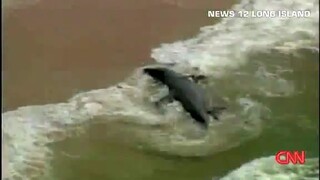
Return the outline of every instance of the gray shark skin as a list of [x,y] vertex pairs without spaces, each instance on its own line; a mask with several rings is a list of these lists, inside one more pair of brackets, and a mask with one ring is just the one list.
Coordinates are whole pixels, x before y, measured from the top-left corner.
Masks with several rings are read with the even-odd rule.
[[158,102],[160,102],[168,98],[171,102],[173,99],[180,102],[185,110],[189,113],[193,119],[205,128],[208,128],[209,120],[210,119],[209,115],[213,115],[214,119],[219,120],[218,115],[222,110],[227,109],[224,107],[215,107],[208,109],[206,102],[205,91],[197,84],[188,78],[193,78],[195,81],[200,80],[205,78],[202,76],[199,77],[195,76],[185,76],[167,68],[158,67],[156,68],[144,68],[143,71],[144,73],[149,75],[155,80],[161,82],[169,88],[169,95],[163,98]]

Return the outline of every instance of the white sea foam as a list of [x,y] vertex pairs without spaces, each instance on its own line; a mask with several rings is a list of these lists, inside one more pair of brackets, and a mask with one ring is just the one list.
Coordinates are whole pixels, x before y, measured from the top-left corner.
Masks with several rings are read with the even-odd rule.
[[184,41],[180,41],[170,44],[162,44],[162,46],[152,51],[152,57],[157,61],[161,63],[174,63],[181,64],[187,67],[197,67],[201,69],[201,72],[218,76],[227,72],[226,69],[230,68],[234,69],[248,62],[248,55],[253,52],[265,52],[271,49],[277,49],[285,52],[318,44],[319,33],[317,28],[319,24],[319,11],[318,6],[319,2],[316,0],[303,1],[305,0],[286,0],[282,1],[274,0],[260,0],[256,1],[244,0],[239,4],[234,6],[235,10],[291,10],[312,10],[311,18],[225,18],[218,24],[201,28],[201,33],[195,37]]
[[[194,38],[165,45],[153,50],[152,57],[160,63],[177,63],[176,70],[183,72],[190,72],[193,67],[199,67],[200,73],[211,75],[216,78],[209,83],[217,84],[224,81],[216,79],[230,78],[230,74],[240,79],[239,73],[247,77],[254,71],[253,77],[245,82],[227,84],[231,90],[237,89],[238,93],[221,93],[232,109],[223,115],[221,123],[212,122],[206,135],[197,128],[186,114],[182,112],[179,103],[175,103],[164,106],[162,115],[153,108],[149,98],[156,98],[159,94],[158,88],[154,88],[150,80],[138,73],[133,74],[130,78],[116,86],[105,89],[100,89],[78,94],[65,103],[22,107],[16,110],[3,113],[3,141],[5,160],[7,160],[7,172],[9,179],[29,179],[40,176],[49,168],[48,164],[52,153],[46,144],[74,136],[78,133],[84,132],[86,125],[99,120],[99,123],[106,123],[118,121],[123,121],[139,125],[132,127],[135,131],[131,138],[139,139],[145,146],[154,150],[182,156],[203,156],[230,148],[258,135],[263,124],[261,118],[268,108],[250,96],[252,90],[263,96],[280,96],[289,95],[295,92],[294,85],[289,81],[281,77],[281,73],[270,71],[264,62],[250,60],[249,55],[274,49],[280,52],[288,53],[300,48],[314,48],[318,41],[318,0],[270,1],[265,0],[251,1],[244,0],[233,8],[237,10],[243,9],[298,10],[309,9],[312,13],[312,17],[296,19],[279,19],[273,18],[245,19],[228,18],[215,25],[201,28],[201,33]],[[250,72],[246,71],[256,61],[259,65]],[[160,93],[165,93],[165,89],[161,88]],[[211,92],[212,88],[208,85],[207,89]],[[162,128],[145,128],[157,126]],[[284,70],[284,67],[280,65],[280,70]],[[280,64],[273,62],[275,66]]]
[[298,180],[302,179],[307,180],[315,180],[319,179],[319,158],[314,158],[306,159],[306,163],[303,165],[296,165],[290,164],[286,166],[280,165],[275,162],[273,155],[269,157],[265,157],[256,159],[250,162],[244,164],[237,169],[231,172],[223,178],[219,178],[219,180],[277,180]]

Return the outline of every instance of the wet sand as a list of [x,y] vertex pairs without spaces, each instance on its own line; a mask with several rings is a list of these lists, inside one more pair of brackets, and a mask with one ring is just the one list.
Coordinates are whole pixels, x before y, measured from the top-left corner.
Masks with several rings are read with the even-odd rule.
[[203,0],[196,3],[190,0],[163,0],[96,0],[92,1],[82,0],[44,0],[22,8],[6,10],[3,26],[3,70],[3,111],[11,110],[20,106],[44,104],[62,102],[78,92],[107,87],[125,78],[137,67],[147,63],[151,63],[150,53],[152,48],[157,47],[162,43],[169,43],[181,39],[187,39],[196,34],[201,26],[214,23],[217,19],[207,17],[207,9],[223,9],[230,8],[235,1],[231,0],[221,2],[216,0],[212,2],[208,0]]

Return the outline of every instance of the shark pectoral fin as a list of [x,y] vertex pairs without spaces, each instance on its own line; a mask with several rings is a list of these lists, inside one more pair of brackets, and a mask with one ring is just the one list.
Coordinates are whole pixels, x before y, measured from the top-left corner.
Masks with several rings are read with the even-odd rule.
[[219,120],[219,117],[218,117],[221,113],[222,111],[226,109],[226,107],[213,107],[213,108],[207,111],[207,113],[211,115],[215,120]]
[[174,93],[170,91],[169,94],[161,98],[156,102],[155,101],[156,105],[157,106],[158,106],[166,101],[169,103],[173,102],[174,98],[172,97],[174,97]]
[[185,77],[190,78],[195,82],[198,82],[207,78],[206,76],[202,75],[188,75]]

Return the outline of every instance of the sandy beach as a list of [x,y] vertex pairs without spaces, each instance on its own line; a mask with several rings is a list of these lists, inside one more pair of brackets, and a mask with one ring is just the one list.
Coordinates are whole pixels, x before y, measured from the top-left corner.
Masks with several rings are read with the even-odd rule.
[[201,26],[214,23],[217,19],[207,17],[206,10],[211,8],[220,9],[229,8],[235,1],[214,1],[204,0],[196,3],[190,0],[169,1],[151,0],[141,0],[135,1],[129,0],[97,0],[93,1],[79,0],[45,0],[24,5],[20,1],[18,8],[14,9],[14,2],[6,12],[3,27],[3,84],[4,89],[3,96],[3,111],[12,110],[20,106],[33,105],[62,102],[66,100],[76,93],[93,89],[104,88],[123,79],[137,67],[152,62],[150,55],[151,49],[157,47],[162,43],[169,43],[181,39],[186,39],[196,34]]

